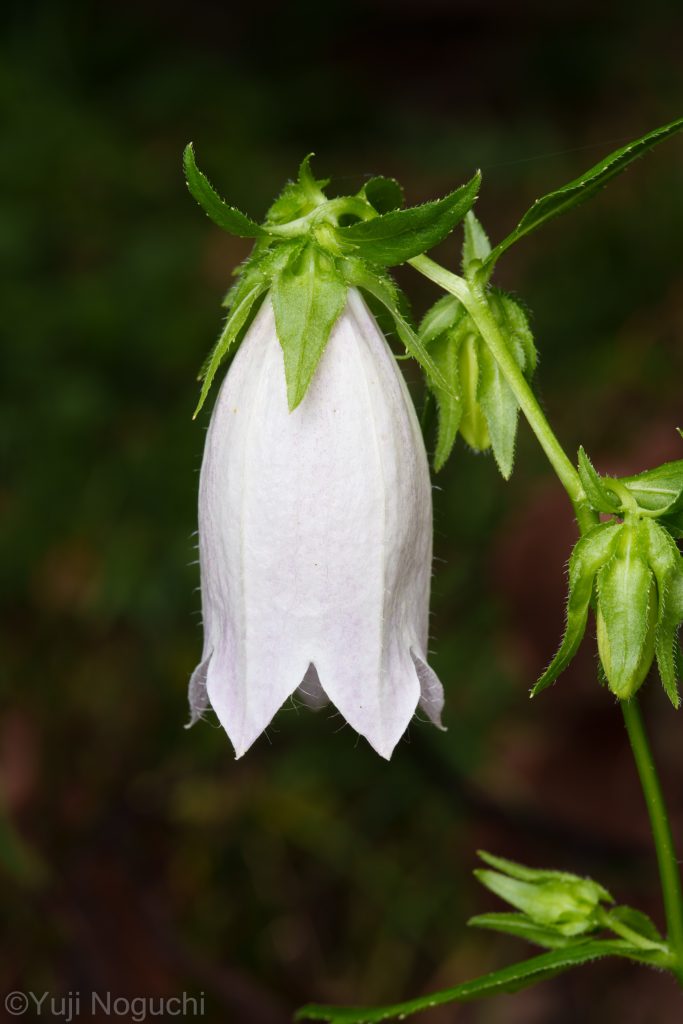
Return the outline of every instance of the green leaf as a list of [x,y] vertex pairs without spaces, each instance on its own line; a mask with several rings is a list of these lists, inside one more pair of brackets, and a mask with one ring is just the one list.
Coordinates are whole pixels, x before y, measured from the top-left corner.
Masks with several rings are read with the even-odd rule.
[[598,606],[597,620],[598,648],[610,689],[621,699],[629,699],[642,683],[654,656],[655,626],[657,615],[653,574],[648,563],[648,551],[647,542],[640,527],[623,523],[612,558],[600,569],[597,578]]
[[291,258],[275,278],[272,291],[272,297],[277,335],[283,350],[289,410],[294,410],[304,397],[329,338],[331,331],[345,304],[347,290],[346,285],[333,260],[313,244],[308,244]]
[[471,209],[466,215],[464,221],[464,237],[462,255],[462,268],[466,276],[470,265],[475,261],[480,263],[484,261],[491,251],[490,243],[484,228]]
[[264,294],[268,286],[266,281],[261,278],[248,288],[243,290],[240,298],[234,301],[224,327],[201,375],[202,383],[199,401],[193,415],[195,419],[204,404],[215,376],[222,362],[247,322],[258,299]]
[[567,608],[567,622],[564,636],[560,648],[550,664],[531,691],[531,697],[535,696],[557,679],[574,657],[584,634],[596,574],[610,557],[622,528],[622,524],[611,522],[599,524],[579,539],[571,555],[569,566],[569,594]]
[[620,482],[626,486],[642,509],[654,512],[663,515],[675,510],[683,496],[683,460],[677,460],[633,476],[621,478]]
[[519,913],[506,912],[476,915],[468,920],[468,926],[477,927],[512,935],[526,940],[536,945],[550,949],[559,949],[589,941],[586,937],[571,937],[560,934],[557,930],[537,924],[529,919],[525,914]]
[[235,236],[249,238],[256,238],[265,234],[262,228],[239,210],[227,204],[214,189],[206,177],[197,167],[192,143],[188,143],[184,150],[183,163],[187,186],[191,194],[211,220],[224,230]]
[[335,233],[339,242],[351,252],[372,263],[388,266],[399,264],[423,253],[445,238],[475,202],[480,182],[480,175],[478,172],[469,182],[442,199],[419,206],[393,210],[385,214],[344,227],[338,227]]
[[366,199],[379,214],[384,214],[401,208],[405,201],[402,187],[396,179],[381,176],[377,176],[368,180],[360,190],[359,196]]
[[517,400],[501,371],[498,363],[485,345],[481,351],[480,379],[478,393],[478,400],[485,415],[491,444],[496,462],[503,478],[508,481],[512,472],[518,421],[518,405]]
[[408,354],[417,361],[425,372],[430,386],[442,388],[452,393],[452,389],[422,341],[417,335],[402,312],[399,293],[389,276],[376,268],[369,266],[359,259],[347,258],[342,261],[342,270],[347,283],[368,293],[384,306],[393,319],[396,331]]
[[574,180],[537,200],[524,215],[513,232],[495,247],[486,261],[486,267],[492,269],[499,258],[511,245],[549,221],[594,196],[609,180],[622,172],[636,159],[661,142],[675,134],[683,128],[683,118],[660,127],[616,150]]
[[436,993],[384,1007],[339,1007],[320,1005],[308,1005],[296,1012],[295,1019],[324,1021],[330,1024],[371,1024],[396,1019],[404,1019],[413,1014],[452,1002],[464,1002],[506,993],[513,993],[556,975],[569,968],[607,956],[618,956],[659,966],[668,966],[668,962],[659,951],[636,950],[629,943],[618,940],[593,940],[543,954]]
[[604,484],[602,479],[596,471],[582,445],[578,452],[578,472],[589,503],[598,512],[613,514],[621,510],[621,503],[615,494]]

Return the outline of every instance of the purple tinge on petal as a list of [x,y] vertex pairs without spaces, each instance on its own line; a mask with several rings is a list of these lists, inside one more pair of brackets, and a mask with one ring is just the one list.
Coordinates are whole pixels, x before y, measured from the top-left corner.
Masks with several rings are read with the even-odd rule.
[[193,726],[203,715],[210,704],[206,686],[209,665],[214,651],[210,651],[207,655],[194,670],[189,681],[188,698],[190,709],[190,720],[186,728]]
[[315,665],[311,663],[301,683],[296,690],[296,695],[306,706],[312,710],[319,710],[329,704],[330,700],[321,683]]
[[438,677],[422,656],[415,648],[411,648],[410,652],[420,684],[421,694],[419,702],[419,706],[427,715],[432,723],[439,728],[445,731],[446,727],[442,723],[441,719],[444,703],[444,694],[443,687]]

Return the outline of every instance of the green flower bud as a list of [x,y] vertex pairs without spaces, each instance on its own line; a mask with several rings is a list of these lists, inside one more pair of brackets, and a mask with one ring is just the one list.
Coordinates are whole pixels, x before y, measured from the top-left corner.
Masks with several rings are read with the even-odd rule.
[[657,585],[648,560],[647,536],[640,523],[624,524],[622,528],[612,557],[598,574],[597,638],[600,657],[610,690],[621,700],[632,698],[642,684],[654,659],[658,603]]
[[656,587],[652,582],[649,596],[647,637],[638,662],[632,673],[622,673],[613,663],[611,653],[611,643],[602,609],[598,606],[597,619],[597,637],[600,659],[611,690],[621,699],[628,699],[635,694],[646,678],[654,657],[656,613]]
[[[450,386],[448,391],[441,386],[432,387],[439,409],[439,427],[434,462],[437,471],[445,464],[459,432],[470,447],[481,452],[491,449],[499,469],[505,480],[510,477],[513,466],[519,407],[515,396],[473,319],[457,299],[447,296],[437,302],[423,319],[419,333],[420,340],[431,355],[440,373]],[[516,363],[527,377],[532,376],[536,363],[536,352],[526,313],[516,301],[501,291],[489,289],[487,293],[490,310]],[[483,229],[471,216],[467,221],[464,260],[470,272],[476,275],[482,257]]]
[[460,433],[468,445],[478,451],[484,451],[492,447],[486,418],[478,397],[482,356],[481,347],[483,343],[480,337],[473,333],[469,333],[461,344],[459,352],[459,368],[460,396],[462,404],[462,417],[460,421]]
[[475,875],[483,885],[521,912],[534,924],[551,929],[566,937],[574,937],[594,930],[601,924],[601,904],[613,902],[609,892],[596,882],[590,879],[563,872],[532,869],[480,851],[481,860],[500,870],[476,870]]

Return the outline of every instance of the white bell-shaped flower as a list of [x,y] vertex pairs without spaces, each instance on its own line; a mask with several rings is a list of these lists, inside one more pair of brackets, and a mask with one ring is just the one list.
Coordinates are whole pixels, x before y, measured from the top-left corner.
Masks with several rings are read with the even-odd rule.
[[279,708],[297,689],[316,706],[327,697],[351,726],[388,759],[418,706],[439,726],[444,694],[438,678],[426,663],[432,548],[431,487],[424,444],[410,395],[386,341],[359,293],[351,288],[303,401],[292,412],[288,410],[282,350],[277,338],[271,301],[266,298],[232,363],[217,400],[206,439],[199,494],[199,538],[204,634],[204,655],[190,682],[192,722],[211,704],[240,757],[268,725]]

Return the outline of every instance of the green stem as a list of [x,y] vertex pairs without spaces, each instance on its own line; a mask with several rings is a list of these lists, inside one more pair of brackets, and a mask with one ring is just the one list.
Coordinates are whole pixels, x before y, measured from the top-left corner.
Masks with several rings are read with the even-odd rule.
[[484,290],[473,286],[462,278],[446,270],[425,255],[409,260],[412,266],[446,291],[458,298],[468,311],[497,362],[531,428],[570,498],[579,524],[583,532],[595,524],[596,520],[587,504],[585,495],[578,472],[562,448],[545,416],[529,384],[511,353],[491,311]]
[[[424,255],[409,260],[413,267],[461,302],[474,321],[517,399],[520,407],[572,502],[582,535],[598,522],[598,515],[589,507],[578,473],[556,437],[528,383],[511,354],[489,306],[484,285],[473,283],[450,272]],[[680,875],[663,795],[636,700],[632,699],[621,704],[650,819],[659,868],[669,941],[675,957],[675,964],[672,969],[679,982],[683,986],[683,900]]]
[[677,965],[674,969],[677,979],[683,985],[683,896],[680,873],[674,847],[672,835],[663,795],[636,698],[621,702],[624,719],[646,803],[656,850],[668,931],[667,937],[676,957]]

